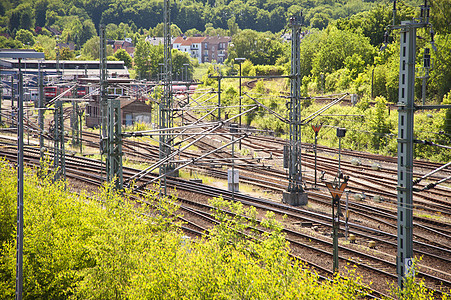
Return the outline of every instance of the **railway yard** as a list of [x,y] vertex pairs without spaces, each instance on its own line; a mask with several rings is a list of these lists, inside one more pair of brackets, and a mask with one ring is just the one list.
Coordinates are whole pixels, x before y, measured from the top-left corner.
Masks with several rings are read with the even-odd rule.
[[[302,144],[302,169],[304,186],[309,198],[307,206],[292,206],[282,203],[282,193],[288,185],[287,170],[283,168],[283,150],[286,140],[272,136],[258,134],[253,131],[246,132],[247,136],[241,142],[242,151],[235,151],[232,158],[231,146],[215,151],[231,141],[227,129],[230,125],[225,123],[212,134],[205,135],[185,151],[178,153],[174,158],[175,163],[193,162],[181,170],[185,175],[181,177],[167,177],[166,186],[175,194],[186,235],[194,238],[208,234],[209,229],[217,223],[213,216],[209,199],[221,196],[227,200],[240,202],[246,206],[254,206],[261,218],[270,210],[282,224],[294,258],[304,262],[324,278],[332,278],[332,227],[331,196],[324,183],[333,181],[338,172],[338,149],[317,146],[316,172],[314,146],[310,144]],[[391,284],[396,286],[397,216],[397,158],[341,149],[340,171],[349,177],[348,186],[340,200],[343,216],[340,221],[339,256],[339,271],[344,272],[355,267],[374,297],[387,295]],[[416,275],[424,280],[427,287],[434,290],[437,296],[451,290],[451,185],[444,183],[432,189],[414,192],[414,231],[414,256],[418,258]],[[82,131],[83,154],[67,149],[65,158],[67,178],[73,190],[101,185],[105,181],[104,164],[98,157],[99,135],[94,131]],[[130,166],[150,166],[159,160],[158,144],[149,136],[124,137],[122,146],[125,163],[123,169],[124,183],[141,171]],[[35,124],[28,122],[31,134],[24,152],[26,164],[38,166],[40,157]],[[10,135],[2,134],[0,141],[0,155],[13,162],[17,159],[15,132]],[[418,178],[442,166],[442,164],[416,160],[414,164],[414,178]],[[239,171],[240,191],[233,193],[227,189],[227,169],[233,165]],[[450,176],[449,166],[418,183],[418,190],[424,188],[430,183]],[[148,173],[139,177],[132,187],[152,188],[158,173]],[[201,132],[202,128],[198,127],[191,130],[191,139],[198,138],[194,135]],[[137,198],[144,188],[135,188]],[[51,137],[47,136],[46,144],[51,145]],[[46,154],[52,159],[51,146]],[[204,160],[196,159],[211,152]],[[347,205],[349,213],[343,210]],[[346,214],[350,219],[345,222]],[[348,227],[345,233],[346,222]]]

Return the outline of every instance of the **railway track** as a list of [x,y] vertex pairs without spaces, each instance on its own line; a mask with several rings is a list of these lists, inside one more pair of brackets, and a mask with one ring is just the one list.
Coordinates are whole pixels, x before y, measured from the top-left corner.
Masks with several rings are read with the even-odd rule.
[[[299,222],[311,222],[323,228],[329,228],[330,221],[330,217],[316,214],[313,218],[311,213],[307,219],[306,212],[300,209],[291,207],[275,202],[248,196],[237,193],[233,197],[247,205],[252,205],[257,207],[261,210],[271,210],[276,211],[280,215],[287,215]],[[394,264],[388,260],[384,262],[379,258],[373,258],[363,255],[361,250],[354,250],[347,246],[341,246],[340,252],[343,253],[341,259],[343,264],[347,262],[358,265],[365,269],[372,274],[377,273],[379,277],[389,278],[389,276],[393,279],[395,275],[382,275],[384,271],[388,274],[396,274]],[[326,256],[330,256],[331,243],[330,238],[317,238],[313,235],[302,233],[300,231],[287,228],[286,233],[292,247],[294,253],[304,253],[308,251],[312,251],[317,255]],[[98,184],[104,179],[99,170],[102,165],[100,161],[73,156],[75,157],[67,157],[66,164],[67,162],[68,177],[73,177],[79,180],[93,184]],[[172,179],[167,182],[172,186],[176,186],[178,191],[187,191],[187,193],[192,193],[203,194],[206,198],[221,195],[227,199],[231,199],[230,193],[224,190],[212,188],[204,185],[194,184],[178,179]],[[436,274],[447,275],[442,271],[438,270],[431,270],[429,268],[428,272],[420,274],[426,279],[430,287],[437,288],[440,282],[446,286],[451,286],[450,280],[436,275]],[[32,148],[26,152],[35,152],[26,158],[30,163],[39,164],[37,150]],[[3,155],[8,156],[9,159],[14,160],[15,156],[14,147],[10,145],[9,151],[3,151]],[[131,176],[138,171],[128,168],[124,168],[124,176]],[[190,225],[193,232],[202,232],[203,226],[199,225]],[[203,215],[207,215],[210,208],[204,206],[202,210]],[[441,264],[449,264],[449,261],[443,260]],[[189,200],[183,199],[181,203],[188,203]],[[315,265],[314,261],[308,261],[311,265]],[[325,259],[330,265],[331,259]],[[371,271],[371,267],[380,271]],[[359,227],[357,223],[351,227]],[[148,177],[152,177],[155,175],[149,174]],[[347,258],[348,255],[354,259]],[[434,259],[441,259],[439,256]],[[326,263],[326,270],[329,266]],[[374,232],[374,228],[370,230]],[[374,259],[373,263],[370,262]]]

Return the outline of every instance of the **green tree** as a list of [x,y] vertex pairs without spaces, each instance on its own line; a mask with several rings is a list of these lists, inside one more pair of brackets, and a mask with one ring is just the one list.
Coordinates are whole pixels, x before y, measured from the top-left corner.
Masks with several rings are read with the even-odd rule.
[[134,61],[135,69],[140,79],[141,78],[149,78],[149,76],[151,65],[151,48],[152,46],[147,41],[143,40],[140,40],[136,46],[134,56]]
[[44,27],[46,24],[46,14],[49,2],[49,0],[37,0],[34,4],[35,14],[36,22],[36,26]]
[[391,133],[392,125],[388,119],[388,115],[387,100],[383,97],[378,97],[375,99],[376,103],[375,106],[368,111],[370,111],[369,120],[369,126],[370,130],[373,134],[372,139],[373,147],[378,150],[386,145],[386,134]]
[[261,33],[250,29],[246,29],[237,33],[232,40],[233,46],[229,48],[229,61],[237,57],[242,57],[250,60],[255,64],[274,64],[283,54],[283,47],[280,38],[268,32]]
[[431,51],[432,60],[433,64],[430,73],[430,78],[428,82],[428,92],[431,94],[436,95],[436,101],[440,101],[451,89],[451,33],[445,34],[436,35],[435,40],[437,47],[437,51]]
[[319,12],[321,13],[317,13],[310,19],[310,23],[311,27],[321,29],[323,29],[327,27],[331,20],[330,15],[325,13]]
[[71,42],[79,43],[78,42],[80,35],[81,37],[82,29],[82,25],[81,21],[77,18],[74,18],[70,23],[65,26],[64,25],[64,30],[62,32],[62,40],[66,42],[66,43]]
[[51,37],[44,35],[38,35],[36,39],[36,41],[35,45],[44,49],[45,58],[48,59],[54,59],[56,55],[55,53],[56,41]]
[[173,63],[172,67],[173,71],[174,79],[182,79],[180,75],[185,74],[186,70],[185,64],[188,64],[187,68],[190,79],[191,78],[194,71],[194,69],[191,63],[190,58],[188,53],[182,52],[176,49],[172,49],[172,63]]
[[14,9],[9,12],[10,15],[8,29],[9,27],[10,32],[16,31],[20,29],[34,29],[34,12],[33,8],[30,3],[24,3],[19,5]]
[[87,41],[96,35],[96,30],[93,22],[89,19],[83,21],[82,28],[80,35],[77,35],[76,38],[76,43],[81,46],[82,45],[86,43],[86,41]]
[[431,8],[430,17],[431,22],[435,30],[440,34],[451,34],[451,23],[449,17],[451,14],[451,4],[449,0],[434,0]]
[[126,66],[129,68],[133,67],[132,66],[132,58],[128,53],[128,52],[123,49],[119,49],[114,53],[114,57],[118,59],[120,61],[124,61],[125,66]]
[[234,15],[233,17],[227,20],[228,30],[228,35],[232,37],[239,32],[240,29],[237,23],[236,22],[236,18]]
[[[451,141],[451,108],[447,108],[449,109],[446,109],[444,127],[444,131],[446,135],[446,139],[449,141]],[[444,98],[442,104],[445,105],[451,105],[451,92],[449,92]]]
[[[98,36],[94,36],[85,43],[82,48],[81,51],[82,56],[86,59],[95,60],[99,59],[100,55],[99,53],[100,45],[100,39]],[[106,47],[106,55],[108,56],[113,55],[113,51],[111,47],[107,46]]]
[[196,35],[200,35],[203,33],[199,30],[194,28],[190,29],[187,29],[189,30],[185,31],[184,35],[188,37],[192,37]]
[[30,30],[22,29],[20,29],[16,34],[16,35],[15,39],[21,42],[25,46],[30,47],[34,45],[35,41],[33,34]]
[[13,48],[21,48],[23,47],[23,43],[17,40],[11,38],[7,38],[3,36],[0,36],[0,48],[12,49]]
[[59,56],[61,60],[73,60],[75,57],[74,51],[70,50],[68,47],[64,47],[60,49],[59,54],[60,52]]
[[331,73],[344,67],[345,67],[345,62],[347,57],[352,57],[355,53],[362,59],[365,65],[373,62],[376,51],[374,47],[369,43],[369,39],[360,34],[339,30],[333,26],[329,26],[326,30],[321,33],[321,40],[314,56],[312,59],[312,73],[316,78],[322,73]]
[[[153,36],[159,37],[163,37],[164,35],[164,24],[162,23],[158,23],[151,31]],[[171,36],[176,37],[181,35],[182,33],[181,29],[175,24],[171,24],[170,30],[171,34]]]

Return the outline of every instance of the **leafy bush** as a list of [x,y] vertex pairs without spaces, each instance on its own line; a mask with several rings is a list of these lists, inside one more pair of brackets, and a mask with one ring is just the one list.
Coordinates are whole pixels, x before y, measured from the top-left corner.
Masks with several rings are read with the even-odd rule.
[[[317,275],[290,257],[288,245],[283,234],[282,227],[270,212],[260,221],[255,208],[245,208],[241,203],[224,201],[221,197],[211,200],[214,216],[219,223],[209,233],[209,238],[203,238],[193,241],[183,236],[177,223],[176,207],[170,199],[157,197],[156,193],[149,193],[139,205],[135,202],[130,202],[131,191],[124,191],[122,195],[114,192],[109,184],[104,185],[99,191],[90,197],[83,193],[73,193],[65,190],[65,182],[53,184],[46,178],[39,178],[33,170],[26,169],[27,177],[25,182],[24,237],[24,299],[357,299],[365,295],[361,281],[352,268],[346,275],[337,275],[333,281],[320,281]],[[2,160],[0,167],[2,182],[0,186],[0,239],[0,299],[14,299],[15,255],[15,218],[16,186],[15,170]],[[415,299],[428,299],[428,292],[424,289],[409,289],[403,296],[415,295]]]
[[[262,233],[252,230],[258,223],[255,208],[246,209],[240,204],[225,201],[219,198],[212,201],[215,216],[221,223],[210,232],[210,239],[201,239],[195,243],[183,237],[175,222],[175,206],[169,201],[152,194],[145,199],[155,210],[149,210],[148,206],[136,206],[129,202],[130,193],[126,190],[123,197],[116,193],[107,184],[92,197],[88,197],[85,193],[77,194],[65,191],[63,182],[52,184],[49,179],[38,178],[34,172],[28,169],[25,186],[24,267],[24,299],[218,299],[250,298],[255,299],[286,299],[296,297],[321,297],[325,299],[347,299],[356,292],[344,290],[349,281],[338,280],[334,283],[319,283],[317,276],[290,259],[287,244],[280,226],[270,213],[260,224],[266,230]],[[3,183],[0,187],[1,224],[2,232],[0,266],[0,299],[10,299],[14,297],[15,249],[15,170],[2,161],[0,168]]]

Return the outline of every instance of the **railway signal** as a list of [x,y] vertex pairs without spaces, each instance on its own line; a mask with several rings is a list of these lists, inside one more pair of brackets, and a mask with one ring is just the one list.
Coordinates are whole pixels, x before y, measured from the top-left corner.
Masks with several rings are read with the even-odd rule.
[[344,190],[347,186],[347,182],[350,177],[346,176],[344,178],[344,182],[340,183],[340,177],[336,178],[333,183],[326,183],[326,186],[329,190],[332,196],[332,212],[333,234],[333,272],[336,273],[338,272],[338,237],[339,227],[340,205],[340,199],[342,195]]

